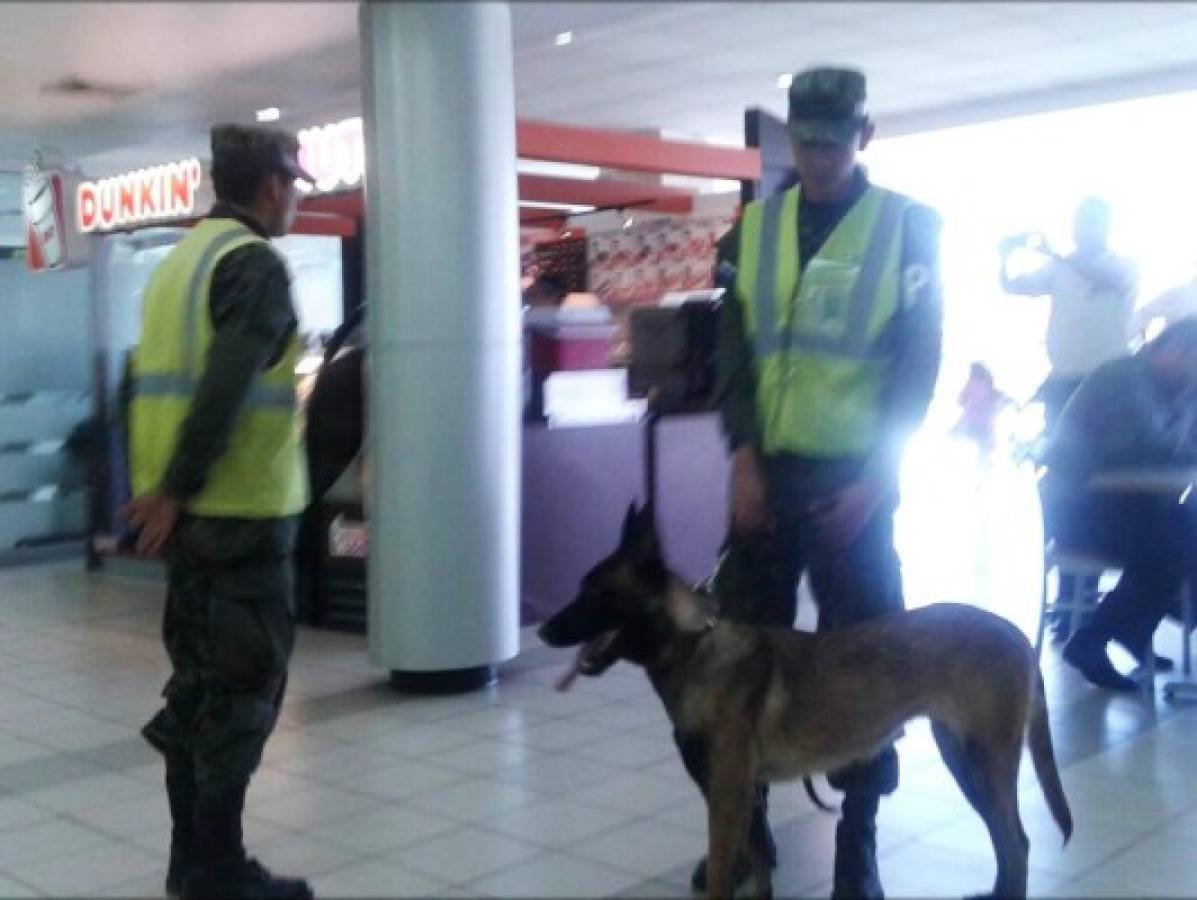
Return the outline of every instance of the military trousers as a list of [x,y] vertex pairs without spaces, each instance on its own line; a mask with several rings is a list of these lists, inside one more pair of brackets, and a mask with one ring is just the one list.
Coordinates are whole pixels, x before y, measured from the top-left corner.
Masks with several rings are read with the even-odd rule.
[[287,682],[287,669],[295,638],[295,519],[246,520],[183,516],[167,549],[168,589],[161,633],[173,670],[163,692],[165,705],[142,730],[146,740],[168,758],[192,764],[197,789],[216,793],[246,784],[260,763],[266,742],[277,722]]

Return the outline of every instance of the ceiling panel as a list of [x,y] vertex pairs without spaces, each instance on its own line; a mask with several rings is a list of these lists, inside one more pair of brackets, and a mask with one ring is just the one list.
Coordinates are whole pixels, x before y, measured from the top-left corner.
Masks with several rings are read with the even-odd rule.
[[[669,131],[724,140],[741,134],[743,109],[756,104],[782,113],[785,95],[774,86],[777,74],[820,62],[857,64],[870,76],[870,103],[882,129],[958,120],[1076,94],[1077,86],[1109,84],[1111,93],[1197,88],[1197,3],[820,2],[794,3],[512,3],[518,114],[574,123]],[[181,153],[202,152],[208,125],[220,119],[250,120],[253,110],[270,104],[284,108],[283,125],[299,127],[359,112],[361,104],[355,3],[6,3],[0,37],[0,164],[23,160],[37,144],[61,148],[66,157],[82,157],[97,174]],[[70,74],[130,84],[141,92],[122,101],[49,99],[38,93],[42,83]],[[573,31],[573,44],[558,49],[552,39],[561,30]]]

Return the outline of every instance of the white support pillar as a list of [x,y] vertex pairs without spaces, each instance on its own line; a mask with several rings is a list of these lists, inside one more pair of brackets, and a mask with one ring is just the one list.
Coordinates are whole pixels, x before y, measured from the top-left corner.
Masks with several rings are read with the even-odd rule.
[[390,670],[398,687],[436,690],[463,689],[490,681],[497,665],[518,653],[518,592],[520,465],[520,321],[515,122],[510,13],[506,3],[367,2],[361,4],[366,152],[366,276],[369,330],[368,433],[372,486],[369,580],[369,642],[373,661]]

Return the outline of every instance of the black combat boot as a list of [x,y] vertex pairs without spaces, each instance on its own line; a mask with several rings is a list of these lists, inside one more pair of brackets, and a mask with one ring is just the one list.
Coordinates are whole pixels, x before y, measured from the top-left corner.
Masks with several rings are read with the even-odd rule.
[[849,791],[843,799],[841,820],[837,825],[832,896],[833,900],[881,900],[884,896],[876,863],[876,829],[875,820],[880,798],[879,794]]
[[196,798],[195,833],[194,843],[196,862],[184,879],[181,900],[223,900],[227,898],[261,898],[265,900],[313,900],[313,892],[305,880],[276,877],[255,860],[247,857],[242,838],[242,814],[248,781],[234,788],[220,791],[199,791]]
[[164,889],[169,898],[180,897],[184,878],[194,859],[193,843],[196,790],[193,765],[190,759],[184,756],[167,756],[165,782],[172,822],[172,830],[168,870]]
[[876,816],[881,798],[897,789],[900,773],[899,758],[892,745],[872,759],[854,764],[830,774],[828,780],[832,787],[844,792],[841,808],[841,821],[837,824],[832,900],[880,900],[884,897],[876,862]]
[[[776,848],[767,819],[767,807],[768,785],[762,785],[757,787],[757,800],[754,806],[748,832],[748,841],[763,855],[771,869],[776,868],[777,862]],[[742,854],[737,858],[733,871],[733,894],[746,886],[752,878],[752,867],[747,854]],[[705,856],[696,866],[691,876],[691,887],[694,892],[705,894],[707,887],[707,860]]]

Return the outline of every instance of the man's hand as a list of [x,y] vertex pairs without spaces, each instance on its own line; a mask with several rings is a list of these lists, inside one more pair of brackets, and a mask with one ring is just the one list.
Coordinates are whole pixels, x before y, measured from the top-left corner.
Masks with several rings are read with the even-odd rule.
[[769,518],[764,476],[755,449],[749,446],[742,446],[735,451],[732,462],[731,483],[730,525],[733,533],[744,535],[760,530],[769,524]]
[[857,539],[878,507],[881,499],[881,491],[870,479],[860,478],[829,497],[811,504],[809,508],[820,542],[834,550],[844,549]]
[[138,555],[147,556],[159,556],[174,530],[180,513],[180,502],[160,490],[155,490],[135,498],[117,513],[139,532],[135,548]]

